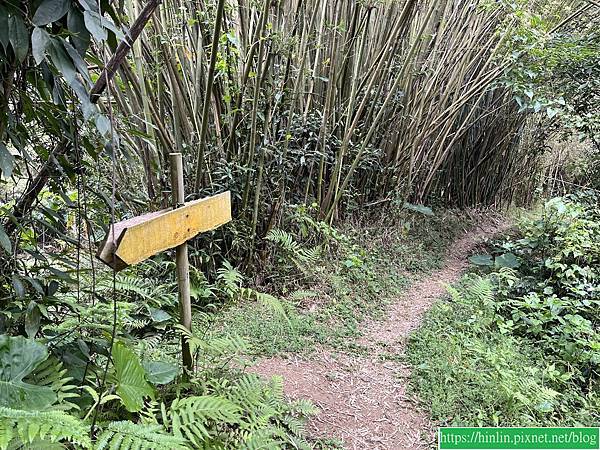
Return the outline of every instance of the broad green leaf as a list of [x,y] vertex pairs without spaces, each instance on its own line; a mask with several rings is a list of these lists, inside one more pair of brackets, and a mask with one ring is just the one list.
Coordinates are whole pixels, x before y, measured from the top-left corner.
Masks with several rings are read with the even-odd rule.
[[82,57],[84,56],[90,44],[90,34],[85,25],[83,14],[77,9],[72,8],[69,11],[67,18],[67,26],[71,35],[70,39],[73,45]]
[[434,214],[432,209],[423,205],[417,205],[406,202],[405,204],[404,202],[404,208],[412,211],[420,213],[427,216],[433,216]]
[[96,0],[80,0],[79,2],[82,7],[87,11],[98,11],[98,4]]
[[178,373],[178,367],[172,364],[160,361],[146,361],[142,363],[144,368],[146,371],[148,381],[156,385],[167,384],[174,380]]
[[50,42],[50,37],[48,33],[42,28],[36,27],[32,34],[32,53],[37,65],[38,65],[45,59],[46,51]]
[[0,4],[0,44],[6,49],[9,44],[9,20],[8,11]]
[[0,167],[2,174],[5,178],[9,178],[12,174],[14,167],[14,157],[9,151],[3,143],[0,143]]
[[12,277],[12,281],[13,287],[18,298],[22,298],[25,297],[26,291],[24,286],[22,282],[17,274],[13,274]]
[[93,84],[90,78],[88,69],[87,65],[81,56],[74,47],[69,44],[68,42],[64,42],[63,44],[74,65],[85,81],[91,86]]
[[510,268],[516,268],[520,267],[521,263],[513,253],[506,253],[495,258],[495,266],[501,268],[501,267]]
[[0,406],[16,409],[44,409],[56,401],[56,395],[50,387],[32,385],[22,381],[24,377],[28,375],[42,362],[49,356],[45,346],[22,336],[12,337],[5,335],[0,335]]
[[2,226],[1,224],[0,226],[0,246],[7,252],[5,253],[11,254],[12,252],[12,244],[9,237]]
[[80,102],[80,106],[84,115],[84,119],[88,120],[96,114],[97,110],[94,104],[91,103],[89,93],[83,85],[79,80],[75,79],[71,84],[71,87],[77,96]]
[[121,342],[117,342],[114,347],[112,354],[115,368],[117,383],[116,393],[121,399],[126,409],[131,412],[139,411],[143,406],[143,399],[146,397],[154,397],[154,391],[151,385],[147,382],[145,377],[146,373],[137,356]]
[[37,9],[33,17],[32,22],[38,26],[43,26],[61,19],[67,12],[69,8],[70,2],[69,0],[43,0],[39,7]]
[[29,37],[27,29],[22,17],[16,15],[12,15],[9,20],[9,40],[13,48],[16,57],[19,62],[23,62],[25,59],[29,50]]
[[72,85],[76,80],[76,70],[71,60],[60,41],[56,40],[52,40],[48,50],[51,61],[59,72],[64,78],[68,85]]
[[84,13],[84,22],[87,29],[94,37],[96,40],[101,41],[106,40],[108,35],[106,29],[103,27],[101,18],[99,14],[93,11],[85,10]]
[[492,257],[489,255],[474,255],[469,258],[470,262],[475,265],[482,266],[490,266],[494,265]]
[[171,319],[171,315],[167,313],[167,312],[161,309],[149,307],[148,308],[150,316],[154,322],[162,322],[167,321]]
[[25,330],[29,338],[35,338],[35,336],[39,330],[41,321],[41,316],[40,309],[34,301],[31,301],[28,306],[27,311],[25,317]]

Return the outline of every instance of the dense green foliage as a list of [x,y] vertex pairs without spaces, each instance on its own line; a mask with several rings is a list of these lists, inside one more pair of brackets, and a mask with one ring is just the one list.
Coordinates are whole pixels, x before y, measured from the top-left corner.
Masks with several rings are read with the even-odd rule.
[[[502,83],[512,90],[521,112],[526,111],[535,113],[530,125],[532,129],[527,144],[532,155],[536,155],[540,166],[541,183],[551,195],[555,194],[557,182],[567,182],[566,191],[571,191],[574,185],[600,187],[600,25],[597,8],[590,2],[582,2],[572,10],[568,20],[558,21],[553,20],[562,6],[559,2],[525,2],[515,2],[513,15],[519,23],[507,44],[511,63]],[[567,151],[559,149],[558,142],[566,142]]]
[[[0,449],[39,446],[47,448],[305,448],[302,421],[313,409],[308,403],[284,400],[280,380],[265,381],[246,373],[240,355],[309,349],[322,342],[348,349],[362,319],[376,317],[409,277],[399,273],[431,269],[465,216],[432,215],[430,207],[484,206],[529,202],[545,187],[543,151],[528,143],[540,133],[546,146],[549,131],[585,138],[584,176],[568,176],[571,182],[590,185],[598,182],[598,32],[594,5],[582,0],[514,2],[444,0],[342,1],[305,0],[217,1],[6,0],[0,6]],[[513,416],[562,418],[581,405],[583,422],[593,409],[597,353],[597,291],[597,227],[593,205],[555,204],[556,212],[524,230],[525,236],[484,260],[515,269],[493,279],[500,303],[477,293],[475,303],[486,310],[481,330],[501,329],[508,340],[497,349],[512,354],[519,342],[532,350],[522,357],[524,367],[540,353],[555,365],[541,376],[576,388],[568,401],[536,385],[520,387],[528,412],[519,406]],[[169,206],[168,153],[183,153],[187,200],[227,190],[232,192],[234,222],[190,241],[191,293],[194,304],[194,335],[176,326],[179,313],[173,263],[168,252],[118,274],[101,267],[94,254],[112,222]],[[188,340],[194,352],[194,368],[186,373],[178,364],[181,339]],[[532,114],[542,127],[532,133],[525,128]],[[105,73],[118,53],[123,57],[110,77]],[[506,386],[507,393],[518,384],[519,371]],[[142,22],[138,38],[131,33],[138,18]],[[141,9],[159,6],[145,17]],[[352,220],[365,221],[353,231]]]
[[[222,338],[198,337],[189,335],[189,341],[203,371],[177,384],[172,383],[177,374],[170,364],[144,363],[121,342],[117,342],[112,352],[115,367],[109,371],[107,379],[111,387],[103,392],[95,386],[92,371],[81,386],[71,377],[67,377],[55,360],[50,360],[45,346],[22,337],[1,337],[0,358],[11,360],[10,373],[2,372],[2,402],[0,410],[1,449],[13,448],[34,443],[42,447],[56,442],[56,448],[65,448],[59,442],[76,444],[76,448],[114,449],[257,448],[308,447],[303,438],[302,418],[315,411],[310,403],[303,401],[289,403],[283,399],[282,379],[273,378],[269,383],[252,374],[244,374],[236,356],[245,350],[244,341],[236,337]],[[89,437],[90,421],[96,423],[94,442]]]
[[501,294],[507,301],[499,307],[499,311],[506,319],[506,324],[514,333],[525,336],[537,343],[548,357],[552,357],[564,372],[569,374],[582,386],[589,386],[591,381],[597,376],[600,362],[600,335],[598,327],[600,312],[600,211],[597,194],[592,193],[570,196],[549,201],[546,205],[542,217],[521,226],[522,239],[505,242],[501,249],[514,253],[520,262],[519,270],[514,279],[507,275],[500,287]]
[[275,355],[283,352],[310,353],[316,347],[326,346],[345,351],[364,351],[354,341],[361,335],[361,326],[365,320],[381,318],[386,309],[409,283],[423,274],[438,268],[441,262],[440,257],[465,226],[471,225],[476,219],[459,211],[436,211],[435,215],[429,210],[417,212],[410,209],[413,205],[406,205],[399,210],[387,209],[377,221],[371,216],[366,223],[356,222],[341,231],[314,220],[306,214],[305,208],[296,208],[286,228],[293,233],[276,230],[268,237],[274,247],[264,273],[265,288],[277,289],[274,293],[283,300],[287,320],[280,320],[273,308],[248,302],[228,302],[215,323],[223,333],[234,331],[249,340],[254,355]]
[[600,290],[600,219],[597,194],[588,193],[550,200],[540,215],[521,224],[517,234],[494,246],[492,256],[471,258],[479,265],[496,265],[496,271],[483,278],[472,276],[465,279],[456,289],[450,288],[452,299],[435,305],[422,328],[412,339],[409,348],[410,361],[415,365],[414,386],[438,420],[465,425],[596,425],[600,417],[600,387],[598,380],[600,357],[600,335],[598,329]]

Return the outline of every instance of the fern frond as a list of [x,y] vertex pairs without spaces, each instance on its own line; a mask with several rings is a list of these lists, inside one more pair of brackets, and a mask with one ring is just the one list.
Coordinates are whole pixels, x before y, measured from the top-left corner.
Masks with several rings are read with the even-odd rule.
[[71,377],[66,377],[67,369],[63,367],[63,363],[54,356],[51,356],[38,365],[32,373],[26,377],[26,381],[39,386],[46,386],[51,388],[57,395],[58,405],[55,405],[54,408],[65,410],[75,409],[80,410],[79,406],[67,401],[71,398],[78,398],[79,394],[74,391],[78,390],[76,385],[68,384],[74,379]]
[[293,413],[302,417],[307,417],[315,415],[319,412],[318,408],[308,399],[298,399],[290,404],[290,409]]
[[201,353],[202,356],[212,356],[217,357],[225,355],[233,355],[245,353],[248,349],[247,343],[244,339],[237,335],[233,334],[217,337],[200,337],[191,333],[179,324],[175,326],[182,334],[185,340],[189,343],[192,353]]
[[279,246],[285,250],[291,253],[296,254],[301,248],[300,244],[297,242],[291,234],[283,230],[279,229],[272,229],[266,234],[265,239]]
[[450,294],[454,302],[459,303],[464,303],[465,300],[462,293],[459,290],[452,286],[447,284],[443,284],[446,289]]
[[476,300],[484,303],[488,303],[493,301],[494,297],[493,285],[489,279],[485,278],[477,277],[469,284],[468,291],[469,295],[473,296]]
[[280,403],[284,401],[284,393],[283,376],[273,376],[269,381],[268,386],[275,400]]
[[300,261],[304,264],[308,265],[312,265],[316,264],[321,256],[322,249],[318,246],[308,249],[302,249],[298,251],[297,255]]
[[15,438],[25,444],[40,440],[52,443],[63,441],[67,441],[84,449],[91,448],[92,444],[88,435],[89,427],[81,420],[62,411],[26,411],[0,407],[0,449],[5,450]]
[[141,450],[189,450],[190,448],[182,438],[168,434],[165,431],[160,425],[140,424],[128,421],[111,422],[106,429],[100,435],[96,443],[96,450],[102,450],[106,449],[115,450],[128,450],[132,449]]
[[217,270],[217,284],[221,285],[224,292],[231,298],[233,298],[239,290],[244,280],[243,275],[227,261],[224,261],[223,266]]
[[123,321],[122,326],[130,330],[142,329],[151,323],[149,322],[151,321],[144,319],[138,319],[128,318]]
[[282,301],[275,297],[269,294],[259,292],[251,289],[247,289],[247,296],[254,296],[257,301],[267,308],[275,313],[276,315],[288,319]]
[[242,444],[242,448],[249,450],[279,450],[284,447],[285,442],[281,439],[277,439],[277,437],[281,437],[284,433],[276,427],[269,427],[255,431],[246,436]]
[[139,413],[142,424],[151,425],[158,424],[158,420],[159,410],[160,406],[158,402],[154,400],[147,400],[144,405],[143,409]]
[[222,397],[212,396],[195,396],[182,399],[178,399],[174,400],[168,413],[173,435],[183,439],[187,439],[196,447],[210,436],[207,426],[211,422],[217,422],[220,424],[234,424],[239,422],[241,412],[238,406],[232,402]]
[[285,429],[291,431],[292,435],[299,436],[303,436],[305,433],[305,426],[304,421],[296,417],[290,415],[286,415],[281,418],[280,423]]
[[230,395],[230,399],[241,406],[245,411],[249,411],[253,410],[262,403],[264,386],[264,383],[258,375],[247,373],[240,377],[237,381]]
[[298,270],[305,275],[311,275],[313,266],[318,262],[321,256],[322,250],[320,246],[308,249],[299,244],[289,232],[277,229],[273,229],[267,234],[266,239],[283,249],[289,259]]

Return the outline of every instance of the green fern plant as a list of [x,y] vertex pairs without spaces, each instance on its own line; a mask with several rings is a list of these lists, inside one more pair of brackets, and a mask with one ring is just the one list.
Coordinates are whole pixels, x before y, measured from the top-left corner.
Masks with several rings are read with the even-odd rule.
[[97,439],[95,447],[98,450],[103,450],[107,449],[114,450],[187,450],[191,448],[187,444],[186,439],[167,433],[162,425],[150,424],[140,424],[127,421],[120,421],[110,423]]
[[217,270],[217,279],[215,285],[215,290],[224,294],[227,301],[234,302],[238,300],[249,300],[256,301],[274,312],[279,316],[287,319],[284,306],[280,300],[269,294],[260,292],[254,289],[242,286],[244,279],[243,275],[227,261],[224,261],[223,266]]
[[0,407],[0,449],[26,447],[37,440],[48,443],[55,443],[63,441],[69,442],[83,449],[93,448],[89,436],[89,426],[79,419],[60,410],[44,411],[29,411]]
[[284,257],[281,262],[284,264],[291,262],[296,269],[306,276],[310,276],[314,275],[314,268],[321,256],[322,250],[320,246],[316,246],[312,248],[306,248],[295,240],[291,234],[281,229],[272,229],[267,234],[265,239],[280,248],[284,253]]
[[222,266],[217,271],[216,285],[218,290],[224,294],[228,300],[232,301],[236,299],[240,292],[241,287],[244,280],[243,275],[227,261],[224,261]]
[[67,376],[67,369],[63,367],[63,363],[53,356],[49,356],[45,361],[41,362],[31,374],[24,378],[25,382],[35,385],[48,387],[56,393],[57,397],[56,405],[52,408],[64,410],[79,409],[77,405],[68,401],[79,397],[76,385],[72,384],[73,378]]
[[163,419],[164,425],[171,430],[172,434],[177,437],[182,439],[186,439],[195,446],[201,445],[199,444],[212,436],[217,429],[227,425],[232,425],[239,422],[241,411],[239,407],[232,402],[222,397],[208,396],[196,396],[180,399],[178,398],[173,401],[167,414]]
[[175,292],[176,286],[172,281],[160,283],[156,283],[156,281],[145,278],[132,274],[119,273],[114,281],[114,286],[112,276],[109,271],[97,281],[96,292],[112,292],[113,286],[120,294],[125,294],[125,298],[130,301],[134,301],[140,298],[158,307],[165,305],[174,305],[176,302],[176,296]]

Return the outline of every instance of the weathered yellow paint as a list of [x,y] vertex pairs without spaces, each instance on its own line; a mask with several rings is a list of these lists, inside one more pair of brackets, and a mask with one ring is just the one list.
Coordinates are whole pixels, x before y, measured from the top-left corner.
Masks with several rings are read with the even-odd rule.
[[[214,196],[190,202],[176,209],[156,212],[118,223],[114,225],[116,240],[110,234],[98,253],[100,259],[111,266],[119,270],[127,266],[136,264],[160,252],[180,245],[200,233],[214,229],[230,221],[231,217],[231,200],[229,191]],[[115,261],[112,261],[112,242],[116,245]]]

